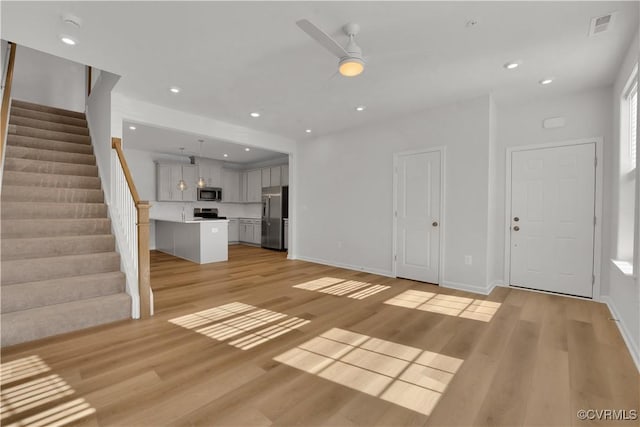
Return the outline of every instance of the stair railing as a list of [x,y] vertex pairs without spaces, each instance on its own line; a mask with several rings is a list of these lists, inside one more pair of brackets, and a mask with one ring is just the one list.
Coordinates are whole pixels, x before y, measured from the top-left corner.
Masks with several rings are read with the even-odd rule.
[[[15,59],[16,49],[16,44],[8,41],[8,48],[9,50],[6,76],[3,82],[4,87],[2,101],[0,116],[0,165],[4,166],[4,158],[5,148],[8,131],[8,125],[11,96],[11,92]],[[2,171],[3,167],[0,167],[0,172]]]
[[[114,227],[119,227],[125,240],[123,244],[125,252],[122,256],[128,283],[137,285],[140,301],[140,317],[145,318],[153,315],[153,296],[150,284],[149,222],[149,211],[150,205],[148,201],[141,201],[135,186],[122,149],[122,142],[120,138],[112,138],[111,181],[111,210]],[[130,287],[135,289],[135,285]]]

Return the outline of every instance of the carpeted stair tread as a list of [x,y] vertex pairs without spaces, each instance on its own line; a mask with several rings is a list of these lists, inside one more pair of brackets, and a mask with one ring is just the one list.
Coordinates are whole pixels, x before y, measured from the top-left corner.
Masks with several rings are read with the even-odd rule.
[[58,140],[67,142],[71,142],[89,144],[91,143],[89,135],[80,135],[71,133],[40,129],[32,127],[9,124],[9,134],[13,134],[18,135],[34,137],[45,139]]
[[89,136],[89,132],[87,126],[78,126],[70,124],[58,123],[49,121],[45,121],[33,118],[17,116],[12,114],[9,121],[10,124],[40,129],[66,133]]
[[24,101],[13,99],[12,102],[12,108],[15,107],[36,111],[66,116],[73,117],[81,119],[85,119],[85,113],[60,108],[41,105]]
[[131,312],[131,301],[129,296],[123,293],[70,302],[3,314],[1,315],[2,331],[2,346],[4,347],[55,335],[130,318]]
[[70,175],[61,175],[46,173],[25,172],[13,171],[5,171],[3,179],[3,185],[7,186],[14,185],[19,186],[59,188],[94,189],[101,189],[101,180],[97,177]]
[[93,154],[72,153],[53,150],[10,145],[6,147],[6,157],[11,158],[17,158],[47,161],[69,163],[92,165],[96,165],[96,160]]
[[113,252],[115,249],[115,239],[113,235],[109,234],[103,235],[75,236],[57,236],[41,237],[19,238],[3,238],[1,244],[1,257],[2,261],[55,257],[96,253]]
[[2,239],[41,237],[66,236],[82,236],[108,234],[111,232],[111,222],[109,218],[69,219],[3,219],[1,223]]
[[40,173],[49,173],[61,175],[87,176],[98,177],[98,168],[94,165],[78,164],[37,160],[14,158],[9,157],[5,159],[5,171],[16,171]]
[[68,203],[104,203],[104,198],[102,190],[98,189],[59,188],[52,188],[33,186],[25,186],[3,185],[2,194],[2,200],[6,202],[45,202]]
[[48,305],[58,304],[124,292],[125,288],[125,274],[119,271],[49,280],[6,285],[0,286],[1,298],[1,313],[7,313],[22,310],[27,310]]
[[45,112],[17,107],[11,107],[11,116],[28,118],[56,123],[67,124],[82,127],[87,127],[87,120],[59,114]]
[[7,146],[17,146],[41,149],[53,150],[61,152],[88,154],[93,154],[93,146],[81,143],[67,142],[19,135],[9,134],[7,137]]
[[107,218],[107,206],[103,203],[45,203],[23,202],[3,202],[1,208],[2,219],[38,219],[36,218],[49,219],[80,218]]
[[58,257],[36,258],[16,260],[2,261],[2,274],[1,281],[2,285],[6,285],[67,277],[71,277],[99,273],[118,271],[120,270],[120,257],[118,253],[114,252],[106,252],[102,253],[62,256]]

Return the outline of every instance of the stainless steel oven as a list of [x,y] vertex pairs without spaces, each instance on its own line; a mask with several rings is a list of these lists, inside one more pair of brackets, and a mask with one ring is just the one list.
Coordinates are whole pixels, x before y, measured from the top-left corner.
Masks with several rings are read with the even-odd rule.
[[222,201],[222,189],[215,187],[205,187],[197,189],[197,201]]

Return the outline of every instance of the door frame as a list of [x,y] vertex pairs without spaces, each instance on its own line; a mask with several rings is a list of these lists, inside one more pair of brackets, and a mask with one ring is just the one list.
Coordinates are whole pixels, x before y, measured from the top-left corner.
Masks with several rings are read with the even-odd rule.
[[581,145],[595,143],[596,156],[595,175],[594,214],[596,218],[594,229],[593,266],[593,274],[595,278],[593,289],[592,300],[601,301],[601,270],[602,220],[603,197],[602,193],[603,185],[603,137],[598,137],[579,139],[511,147],[506,147],[506,166],[504,226],[504,285],[510,287],[511,283],[510,275],[511,245],[511,191],[512,169],[511,160],[513,152]]
[[444,274],[445,222],[444,217],[446,202],[445,192],[446,186],[445,174],[446,156],[446,146],[439,146],[435,147],[397,152],[393,153],[393,199],[392,222],[393,236],[391,260],[392,260],[392,271],[393,277],[397,277],[397,208],[398,186],[398,162],[399,156],[437,152],[440,154],[440,212],[439,219],[440,233],[438,274],[437,285],[441,284]]

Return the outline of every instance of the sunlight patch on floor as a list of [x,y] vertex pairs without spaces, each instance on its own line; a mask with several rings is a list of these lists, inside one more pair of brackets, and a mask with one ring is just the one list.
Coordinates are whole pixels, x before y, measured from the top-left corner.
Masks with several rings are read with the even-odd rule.
[[[75,422],[95,413],[95,409],[81,398],[73,401],[60,403],[50,408],[50,404],[61,401],[75,393],[74,389],[62,378],[55,374],[42,375],[50,372],[51,368],[37,355],[33,355],[0,364],[0,369],[2,380],[2,388],[0,392],[0,421],[7,426],[44,426],[55,425],[62,426]],[[14,420],[20,414],[28,416],[25,418]],[[43,410],[38,412],[39,408]]]
[[456,296],[413,290],[408,290],[384,302],[388,304],[408,308],[454,316],[487,322],[489,322],[500,307],[502,303]]
[[233,346],[243,350],[247,350],[295,330],[309,323],[308,320],[256,307],[251,305],[236,302],[168,320],[171,323],[186,328],[218,341],[226,341],[239,336],[238,338],[228,343]]
[[274,358],[279,362],[353,389],[426,415],[430,414],[464,360],[340,329],[334,328]]
[[316,291],[337,296],[343,296],[347,295],[350,298],[361,300],[390,288],[390,286],[380,285],[373,285],[369,283],[329,277],[324,277],[293,286],[295,288]]

